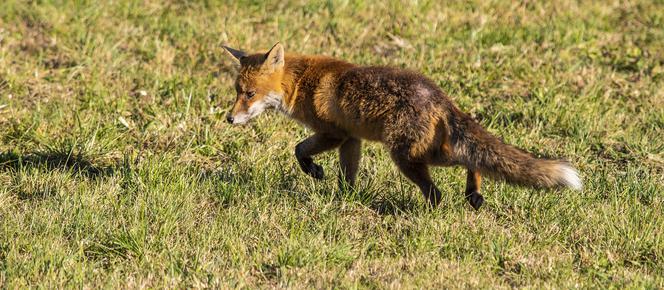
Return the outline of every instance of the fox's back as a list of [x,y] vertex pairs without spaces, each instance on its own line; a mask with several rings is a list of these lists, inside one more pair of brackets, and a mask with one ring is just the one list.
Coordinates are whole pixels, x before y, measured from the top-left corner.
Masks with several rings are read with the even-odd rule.
[[418,73],[403,69],[388,67],[371,67],[358,67],[347,71],[340,76],[338,85],[335,94],[342,109],[360,121],[384,118],[391,114],[430,110],[440,105],[444,97],[437,86],[430,80]]
[[422,134],[430,134],[426,131],[435,130],[438,121],[444,115],[446,99],[438,87],[430,80],[418,73],[403,69],[388,67],[357,67],[344,72],[339,78],[335,93],[336,103],[338,107],[340,118],[351,131],[358,130],[357,134],[364,138],[383,141],[391,135],[404,133],[416,137]]

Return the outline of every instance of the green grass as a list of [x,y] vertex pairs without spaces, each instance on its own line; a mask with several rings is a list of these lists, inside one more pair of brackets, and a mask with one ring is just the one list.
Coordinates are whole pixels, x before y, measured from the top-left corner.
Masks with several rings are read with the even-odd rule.
[[[10,1],[0,3],[0,288],[34,287],[216,287],[469,288],[664,288],[664,13],[663,1],[584,2],[570,1],[512,3],[508,1],[449,2],[425,1],[375,3],[371,1],[278,1],[269,5],[256,1],[185,4],[181,1]],[[461,197],[466,175],[461,169],[436,168],[433,176],[444,194],[441,207],[429,211],[416,188],[401,176],[380,144],[364,143],[358,190],[338,190],[336,183],[337,154],[324,154],[317,159],[327,170],[327,179],[318,183],[300,172],[292,153],[295,144],[312,133],[277,113],[267,113],[244,127],[229,127],[222,118],[233,102],[233,64],[221,50],[221,43],[248,50],[264,50],[280,40],[288,51],[332,55],[362,64],[386,64],[419,70],[439,84],[462,108],[503,139],[537,154],[565,157],[580,169],[585,185],[584,191],[537,191],[487,180],[483,190],[487,203],[476,213]]]

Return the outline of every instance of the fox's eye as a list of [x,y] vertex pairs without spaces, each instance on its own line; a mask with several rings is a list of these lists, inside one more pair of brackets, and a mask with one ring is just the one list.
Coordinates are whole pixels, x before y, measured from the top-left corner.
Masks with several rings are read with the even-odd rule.
[[251,99],[255,94],[255,92],[254,91],[250,91],[246,93],[246,97],[247,99]]

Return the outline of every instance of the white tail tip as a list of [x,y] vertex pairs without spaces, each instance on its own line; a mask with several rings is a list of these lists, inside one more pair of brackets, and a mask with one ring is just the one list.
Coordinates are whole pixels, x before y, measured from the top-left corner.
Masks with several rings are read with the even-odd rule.
[[561,174],[560,177],[563,184],[575,190],[581,190],[583,186],[577,170],[570,166],[569,165],[563,164],[564,165],[560,165],[559,169]]

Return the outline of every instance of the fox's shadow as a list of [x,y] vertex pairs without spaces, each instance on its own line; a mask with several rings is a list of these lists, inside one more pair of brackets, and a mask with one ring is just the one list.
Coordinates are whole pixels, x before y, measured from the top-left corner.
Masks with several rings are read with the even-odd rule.
[[80,175],[85,177],[94,179],[99,177],[113,174],[114,170],[114,166],[102,166],[94,164],[90,159],[80,155],[63,152],[36,151],[18,154],[16,152],[8,151],[6,152],[0,152],[0,170],[12,170],[17,171],[26,168],[44,168],[48,170],[54,170],[61,169],[69,171],[76,175]]
[[327,196],[338,202],[345,203],[358,203],[373,211],[380,216],[389,216],[406,214],[411,215],[421,211],[425,208],[421,202],[417,200],[418,195],[402,194],[398,194],[386,188],[379,187],[375,187],[371,185],[364,185],[357,188],[337,188],[330,191],[320,192],[319,193]]
[[[289,197],[298,202],[304,202],[308,199],[306,195],[323,195],[337,202],[344,203],[354,202],[360,204],[382,216],[398,215],[403,214],[413,214],[422,211],[424,207],[423,203],[418,199],[419,195],[414,191],[412,195],[406,194],[392,194],[389,189],[369,185],[361,186],[355,189],[334,187],[310,192],[294,190],[293,188],[298,179],[311,178],[299,172],[299,169],[292,169],[288,176],[281,181],[274,185],[276,190],[286,193]],[[221,169],[207,170],[202,171],[202,178],[210,180],[216,183],[225,184],[234,183],[240,186],[247,186],[256,180],[246,173],[233,171],[230,166]],[[221,205],[225,207],[230,206],[237,202],[232,194],[220,192],[214,192],[218,197]]]
[[370,203],[369,207],[375,211],[378,215],[384,216],[406,214],[412,214],[421,210],[423,205],[414,199],[411,198],[399,199],[391,197],[386,197],[378,198]]

